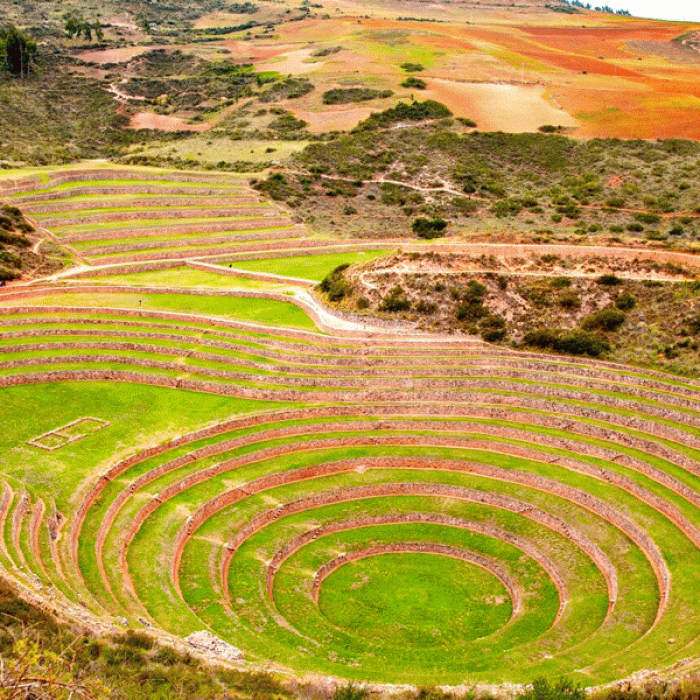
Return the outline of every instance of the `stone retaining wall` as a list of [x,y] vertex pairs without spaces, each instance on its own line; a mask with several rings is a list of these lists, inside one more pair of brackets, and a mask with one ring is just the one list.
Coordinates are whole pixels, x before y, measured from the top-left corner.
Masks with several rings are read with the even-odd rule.
[[131,252],[135,253],[173,247],[175,248],[188,247],[194,248],[213,245],[244,245],[248,242],[269,241],[285,241],[292,236],[296,236],[297,232],[292,229],[283,229],[270,232],[266,231],[259,233],[252,231],[241,235],[242,230],[227,231],[222,235],[215,235],[210,237],[182,238],[178,237],[173,240],[152,240],[148,239],[140,242],[91,245],[80,252],[85,256],[91,257],[121,252]]
[[289,219],[284,217],[268,217],[270,218],[244,219],[228,221],[211,220],[195,224],[156,225],[144,227],[115,227],[114,229],[102,228],[97,223],[94,230],[85,232],[57,231],[56,235],[59,241],[66,244],[96,240],[110,240],[169,236],[173,237],[191,234],[199,234],[225,232],[264,230],[270,228],[277,228],[292,231],[300,236],[301,230],[291,225]]
[[[601,396],[595,392],[595,383],[601,384],[600,390],[610,391],[610,377],[596,375],[594,370],[586,369],[582,377],[560,374],[553,376],[536,368],[532,370],[463,367],[453,371],[439,369],[440,375],[415,379],[405,379],[405,369],[399,368],[392,372],[368,371],[359,376],[350,369],[345,376],[336,369],[321,371],[311,368],[306,376],[287,376],[301,373],[305,368],[293,365],[277,365],[199,351],[137,342],[99,341],[80,341],[76,342],[47,342],[0,346],[0,357],[26,352],[46,352],[47,356],[4,360],[0,361],[0,367],[5,369],[58,363],[105,362],[136,365],[158,369],[177,371],[189,370],[191,374],[234,380],[253,381],[257,383],[311,388],[389,390],[412,388],[419,391],[452,389],[515,390],[537,394],[547,391],[567,392],[576,389],[584,389],[589,402],[600,401],[604,403],[615,397]],[[689,389],[678,394],[666,391],[666,387],[648,380],[646,386],[640,387],[623,383],[611,387],[622,393],[663,406],[686,409],[696,414],[700,398],[699,394]],[[249,369],[253,371],[238,371],[160,361],[155,359],[109,354],[81,355],[53,355],[48,353],[57,350],[82,350],[86,349],[138,352],[192,359]],[[689,415],[684,422],[700,425],[700,415]],[[576,399],[581,400],[585,393],[576,391]],[[257,374],[255,369],[277,374]],[[566,398],[565,394],[549,394],[562,398]],[[546,386],[547,381],[555,386]]]
[[[339,521],[335,521],[308,531],[292,539],[276,552],[268,565],[266,577],[268,598],[273,601],[273,591],[274,577],[284,562],[302,547],[326,535],[362,528],[389,525],[427,523],[460,529],[484,535],[508,543],[528,555],[544,569],[557,590],[559,598],[559,607],[553,624],[557,623],[570,598],[564,578],[552,560],[546,556],[527,538],[516,535],[496,527],[488,523],[480,523],[438,513],[403,513],[369,517],[360,517]],[[221,570],[221,584],[225,597],[230,600],[228,585],[230,560],[236,549],[227,549],[228,563]],[[256,528],[256,532],[263,528]],[[314,602],[318,603],[317,596]]]
[[[162,196],[144,197],[135,196],[131,199],[121,199],[117,202],[119,207],[133,208],[142,207],[150,208],[159,207],[179,207],[184,208],[196,206],[200,207],[241,206],[250,204],[255,206],[243,209],[247,211],[257,209],[268,212],[274,210],[269,204],[253,196],[237,195],[231,194],[218,197],[209,196],[193,197],[170,195],[166,192]],[[23,211],[32,214],[45,214],[91,210],[96,211],[115,208],[116,201],[103,200],[72,202],[62,202],[58,200],[51,200],[51,203],[27,203],[22,207]]]
[[[506,569],[496,561],[478,553],[456,547],[431,542],[410,543],[390,543],[370,546],[362,549],[349,551],[324,564],[315,575],[312,587],[312,599],[318,606],[318,598],[321,585],[326,578],[339,568],[348,563],[370,557],[390,553],[420,553],[444,556],[460,560],[478,566],[497,578],[504,586],[508,592],[512,605],[512,613],[509,622],[522,614],[523,610],[522,598],[524,593]],[[271,590],[272,581],[268,584]]]
[[[297,502],[288,503],[276,509],[277,518],[295,512],[298,508],[307,509],[362,499],[399,496],[419,496],[455,499],[488,506],[518,514],[538,524],[563,536],[589,557],[601,572],[608,588],[611,610],[618,598],[618,577],[616,568],[602,550],[583,533],[558,517],[517,499],[490,492],[443,484],[417,482],[413,483],[384,483],[352,487],[313,495]],[[176,539],[171,576],[179,590],[178,572],[182,553],[192,533],[204,522],[217,512],[261,490],[253,487],[256,482],[252,482],[243,489],[235,489],[225,493],[206,503],[181,527]],[[347,471],[366,464],[366,459],[342,461]],[[313,470],[319,475],[328,465],[321,465]],[[387,458],[383,460],[384,467],[391,458]],[[229,566],[224,560],[221,566]],[[441,462],[443,471],[446,466]]]
[[[90,204],[82,202],[82,208],[71,210],[75,212],[83,212],[73,216],[48,216],[41,219],[41,224],[44,228],[78,226],[89,224],[100,225],[100,224],[139,220],[145,218],[156,218],[160,220],[186,219],[208,217],[212,218],[239,217],[282,218],[275,216],[275,212],[270,206],[250,207],[241,207],[225,206],[221,204],[205,206],[200,200],[179,205],[171,204],[166,208],[146,207],[138,211],[90,211]],[[120,200],[117,207],[122,210],[124,206]],[[285,216],[285,221],[290,221]]]
[[241,181],[220,176],[203,173],[167,173],[132,171],[116,169],[82,169],[47,174],[47,181],[42,181],[39,176],[30,177],[19,180],[0,180],[0,193],[5,195],[23,191],[30,187],[36,191],[50,189],[62,184],[77,182],[82,182],[110,180],[141,180],[145,182],[153,181],[176,182],[187,182],[228,184],[241,186]]

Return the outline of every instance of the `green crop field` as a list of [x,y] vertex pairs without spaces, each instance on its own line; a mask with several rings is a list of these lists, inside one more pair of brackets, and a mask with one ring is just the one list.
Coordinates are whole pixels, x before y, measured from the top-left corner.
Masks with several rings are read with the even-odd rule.
[[[662,668],[699,654],[700,594],[695,581],[700,562],[700,385],[693,379],[608,362],[512,350],[465,334],[435,334],[323,307],[312,286],[294,277],[318,282],[340,265],[373,261],[387,250],[351,244],[341,252],[301,231],[278,249],[255,237],[245,250],[205,256],[212,230],[169,235],[171,205],[183,196],[204,198],[211,213],[239,207],[217,196],[220,189],[259,208],[258,196],[235,182],[168,173],[153,188],[134,171],[65,183],[52,172],[12,196],[63,237],[69,253],[103,246],[79,268],[28,287],[9,285],[0,295],[0,454],[0,561],[7,575],[71,612],[77,604],[87,622],[144,628],[173,640],[204,629],[243,651],[248,665],[360,682],[415,684],[525,683],[535,677],[568,676],[585,685],[601,684],[650,667]],[[200,204],[182,214],[195,228],[216,218],[195,213]],[[279,276],[271,281],[255,279],[256,272]],[[271,219],[285,214],[268,204]]]
[[0,700],[700,700],[700,91],[700,14],[687,3],[687,21],[634,17],[639,6],[593,6],[573,0],[482,3],[471,0],[199,0],[193,3],[132,0],[0,0]]
[[323,254],[312,256],[300,256],[239,261],[235,260],[232,264],[239,269],[307,279],[319,282],[339,265],[369,261],[386,254],[387,250],[368,250],[356,252]]

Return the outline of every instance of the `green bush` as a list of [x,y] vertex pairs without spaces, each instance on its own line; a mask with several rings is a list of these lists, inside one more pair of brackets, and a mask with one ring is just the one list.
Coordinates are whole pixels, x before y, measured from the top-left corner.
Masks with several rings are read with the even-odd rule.
[[462,300],[456,310],[456,319],[465,323],[473,323],[487,316],[489,312],[483,304],[483,301],[488,291],[484,284],[472,279],[459,297]]
[[426,100],[422,102],[415,101],[410,104],[401,102],[394,107],[379,113],[374,113],[367,119],[361,122],[353,129],[352,133],[374,130],[380,128],[387,128],[403,121],[413,121],[417,122],[429,120],[441,119],[452,116],[452,112],[445,106],[433,100]]
[[4,266],[0,265],[0,281],[10,281],[21,278],[21,274],[19,271],[10,269]]
[[482,302],[488,292],[487,286],[476,280],[471,280],[466,287],[462,295],[463,299],[471,303],[478,302]]
[[420,238],[427,239],[431,239],[444,236],[448,223],[442,218],[429,219],[421,217],[414,220],[412,227],[413,232]]
[[477,211],[479,208],[478,204],[473,200],[463,197],[455,197],[450,201],[451,206],[455,208],[460,215],[468,216]]
[[532,684],[532,688],[524,693],[518,696],[518,700],[585,700],[586,696],[585,690],[579,685],[574,683],[569,679],[562,677],[556,683],[551,684],[544,678],[535,679]]
[[116,643],[135,648],[146,650],[152,649],[155,643],[154,639],[146,633],[130,629],[123,635],[118,635],[113,638]]
[[428,302],[422,299],[416,306],[416,311],[422,314],[430,315],[434,313],[437,309],[437,305],[432,302]]
[[622,280],[614,274],[603,274],[597,279],[597,283],[601,285],[610,286],[616,286],[622,284]]
[[315,90],[314,85],[304,78],[287,78],[274,84],[259,96],[259,102],[268,103],[284,99],[296,99],[304,96]]
[[504,339],[507,333],[505,319],[500,315],[490,314],[482,319],[479,324],[480,335],[485,342],[498,342]]
[[575,290],[570,290],[561,294],[558,300],[559,305],[563,308],[571,310],[580,308],[582,303],[579,295]]
[[541,349],[550,349],[557,352],[575,355],[587,355],[593,357],[597,357],[610,349],[609,343],[597,335],[584,330],[576,330],[565,334],[559,329],[540,328],[526,333],[524,337],[524,344]]
[[421,63],[405,62],[400,65],[402,69],[407,72],[420,72],[426,69],[424,67]]
[[625,206],[625,202],[624,198],[618,197],[609,197],[605,203],[607,207],[619,209]]
[[31,246],[31,241],[24,235],[5,230],[0,227],[0,243],[11,245],[18,247],[25,248]]
[[323,103],[328,105],[343,104],[389,98],[393,95],[393,91],[389,90],[380,90],[369,88],[354,87],[352,88],[336,88],[326,91],[323,95]]
[[553,288],[558,289],[562,289],[571,287],[572,281],[570,277],[564,276],[558,276],[551,279],[550,283]]
[[615,303],[618,309],[622,311],[628,311],[634,308],[636,304],[636,300],[634,296],[628,292],[626,292],[616,298]]
[[328,295],[329,300],[333,302],[337,302],[350,295],[352,291],[352,287],[347,281],[344,276],[344,272],[349,266],[349,264],[344,264],[337,267],[323,279],[319,286],[320,291]]
[[405,295],[403,288],[399,286],[395,286],[382,301],[378,308],[381,311],[393,313],[407,311],[411,309],[411,304]]
[[340,686],[336,688],[332,697],[332,700],[366,700],[369,695],[369,690],[361,686],[356,686],[351,682],[344,686]]
[[591,314],[582,320],[581,327],[585,330],[600,330],[612,332],[616,331],[624,322],[625,318],[625,314],[618,308],[610,306]]
[[171,666],[181,662],[182,658],[179,653],[170,647],[161,647],[153,658],[154,662],[167,666]]
[[404,80],[400,85],[405,88],[422,90],[426,89],[427,85],[425,81],[421,79],[414,76],[410,76]]
[[660,223],[661,219],[660,215],[649,213],[639,213],[634,216],[635,220],[641,223],[651,225]]

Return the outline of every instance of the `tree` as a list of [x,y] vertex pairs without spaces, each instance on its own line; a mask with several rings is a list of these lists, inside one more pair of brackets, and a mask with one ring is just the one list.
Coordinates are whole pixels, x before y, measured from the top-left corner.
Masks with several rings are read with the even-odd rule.
[[0,65],[9,72],[22,78],[27,77],[31,64],[35,59],[37,52],[37,45],[35,41],[12,25],[0,29]]
[[92,24],[79,14],[68,13],[64,15],[65,21],[64,27],[67,37],[70,38],[83,36],[86,40],[91,41],[93,30],[98,40],[103,40],[104,34],[99,21],[96,21]]

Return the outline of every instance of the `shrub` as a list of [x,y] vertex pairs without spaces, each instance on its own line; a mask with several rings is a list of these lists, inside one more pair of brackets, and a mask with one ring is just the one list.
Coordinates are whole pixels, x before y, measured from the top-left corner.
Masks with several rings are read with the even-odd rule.
[[557,682],[552,685],[544,678],[535,679],[530,690],[518,696],[518,700],[585,700],[586,696],[586,692],[577,683],[576,685],[569,679],[562,677]]
[[415,220],[412,225],[413,232],[420,238],[427,239],[431,239],[444,236],[448,223],[442,218],[429,219],[421,217]]
[[487,287],[481,283],[475,280],[471,280],[465,289],[462,296],[464,300],[471,303],[478,302],[482,302],[488,291]]
[[410,76],[404,80],[400,85],[405,88],[422,90],[426,89],[427,85],[425,81],[421,79],[414,76]]
[[172,666],[181,662],[181,655],[173,649],[169,647],[161,647],[152,659],[156,662],[166,666]]
[[308,125],[306,121],[298,119],[291,114],[283,114],[270,122],[267,127],[278,132],[291,131],[297,131],[303,129]]
[[571,310],[581,308],[581,300],[577,292],[573,290],[569,290],[561,295],[558,300],[560,307]]
[[312,57],[325,57],[339,52],[344,48],[341,46],[335,46],[333,47],[326,47],[318,49],[312,52]]
[[110,666],[120,667],[123,666],[144,667],[148,664],[145,655],[137,649],[126,645],[121,645],[115,648],[106,647],[103,654],[106,664]]
[[392,205],[404,206],[409,203],[418,204],[422,203],[423,199],[422,195],[418,192],[414,191],[409,188],[393,183],[382,183],[381,188],[381,200],[383,204]]
[[506,321],[501,315],[489,314],[479,323],[480,334],[483,340],[487,342],[497,342],[503,340],[506,336]]
[[123,635],[119,635],[114,638],[114,641],[120,644],[131,647],[146,650],[152,649],[155,643],[154,639],[146,633],[130,629]]
[[575,355],[588,355],[592,357],[597,357],[610,349],[610,345],[605,340],[594,334],[583,330],[576,330],[559,339],[554,349],[560,352]]
[[405,62],[400,65],[402,69],[407,72],[420,72],[426,69],[424,67],[421,63]]
[[437,305],[432,302],[428,302],[421,300],[416,306],[416,311],[422,314],[430,315],[434,313],[437,309]]
[[626,292],[616,298],[615,303],[618,309],[622,311],[628,311],[632,309],[636,304],[636,300],[634,296],[628,292]]
[[268,103],[283,99],[297,99],[313,91],[315,86],[304,78],[288,78],[273,85],[259,96],[259,100],[264,103]]
[[544,328],[540,328],[527,332],[524,337],[524,343],[531,346],[542,349],[553,348],[559,337],[559,333],[557,330]]
[[571,287],[572,282],[571,278],[564,276],[559,276],[552,278],[550,283],[553,288],[563,289]]
[[625,203],[624,198],[618,197],[612,197],[607,199],[605,203],[607,207],[614,208],[620,208],[624,207]]
[[551,349],[557,352],[575,355],[587,355],[593,357],[597,357],[610,349],[609,344],[602,338],[585,330],[576,330],[564,335],[561,330],[541,328],[528,332],[524,337],[524,344],[543,349]]
[[398,285],[394,287],[382,301],[378,308],[380,311],[384,311],[392,313],[401,312],[410,310],[411,305],[410,301],[406,298],[403,288]]
[[478,210],[478,204],[474,201],[465,197],[455,197],[450,201],[451,206],[455,208],[460,215],[468,216]]
[[11,245],[24,248],[31,246],[31,241],[26,236],[8,231],[4,230],[0,228],[0,243]]
[[620,285],[623,281],[614,274],[603,274],[597,279],[597,283],[601,285],[612,286]]
[[475,128],[477,127],[477,123],[473,120],[468,118],[462,117],[457,117],[457,121],[463,125],[470,128]]
[[369,101],[375,99],[384,99],[392,96],[394,91],[388,90],[379,90],[370,88],[355,87],[351,88],[336,88],[326,91],[323,95],[323,103],[328,105],[343,104],[356,102]]
[[522,210],[522,202],[514,197],[513,199],[497,201],[491,207],[492,212],[499,218],[503,218],[509,216],[517,216]]
[[326,293],[330,301],[335,302],[340,301],[351,293],[352,289],[350,285],[345,278],[343,273],[350,265],[344,264],[337,267],[323,279],[319,286],[320,291]]
[[487,288],[482,284],[475,280],[471,280],[460,296],[462,300],[456,311],[456,316],[457,320],[467,323],[472,323],[488,315],[488,311],[483,304],[483,300],[487,293]]
[[0,281],[9,281],[17,279],[21,277],[21,273],[16,270],[12,270],[6,267],[0,265]]
[[369,690],[361,686],[356,686],[351,682],[344,686],[340,686],[335,689],[332,700],[366,700],[369,695]]
[[585,330],[600,330],[614,332],[621,326],[625,319],[625,314],[618,308],[610,306],[591,314],[582,321],[581,327]]
[[634,222],[627,225],[626,229],[631,232],[641,232],[645,229],[644,228],[640,223]]
[[637,213],[634,218],[637,221],[644,224],[657,224],[661,221],[661,217],[659,215],[650,213]]
[[356,305],[359,310],[364,310],[370,307],[370,302],[366,297],[362,296],[358,298]]
[[379,128],[386,128],[403,121],[420,121],[441,119],[452,116],[452,112],[445,106],[433,100],[426,100],[422,102],[415,101],[410,104],[401,102],[394,107],[379,113],[375,113],[355,127],[352,133],[373,130]]

